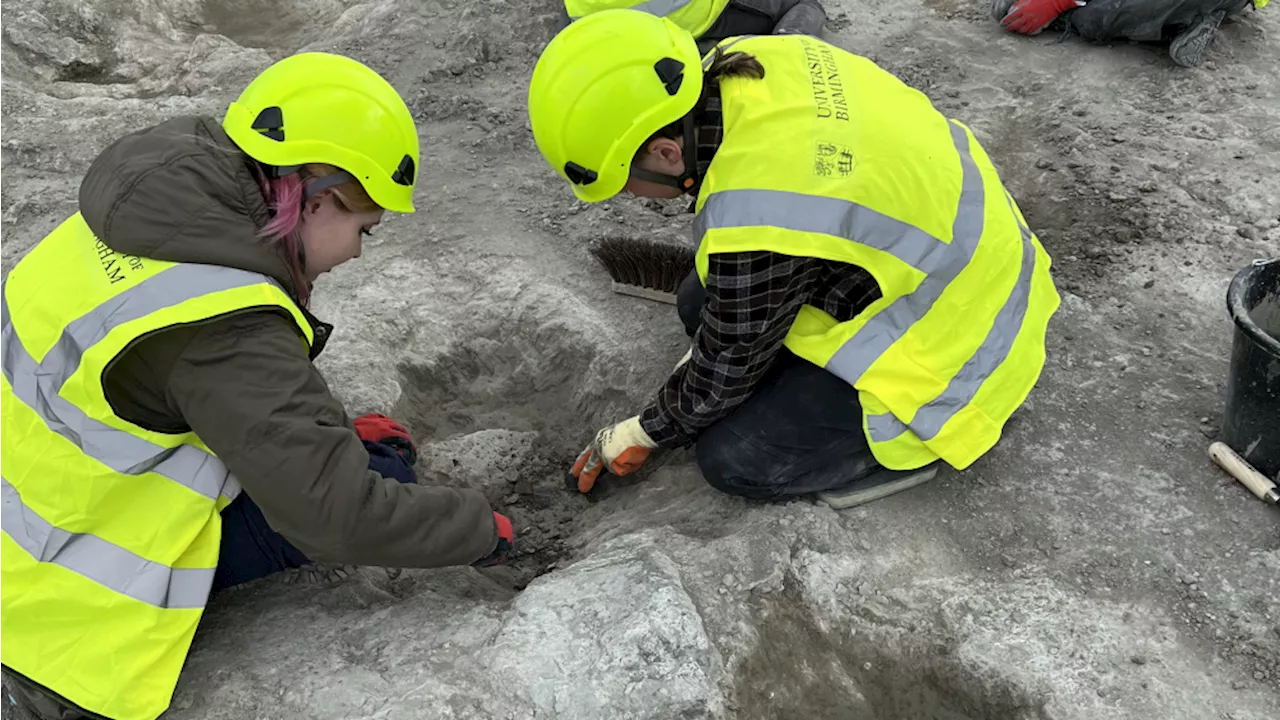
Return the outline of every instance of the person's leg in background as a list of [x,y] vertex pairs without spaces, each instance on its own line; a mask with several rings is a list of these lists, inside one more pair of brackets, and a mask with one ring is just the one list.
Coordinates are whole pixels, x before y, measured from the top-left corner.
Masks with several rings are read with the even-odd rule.
[[1183,67],[1197,67],[1202,64],[1213,40],[1217,35],[1223,22],[1229,17],[1241,12],[1247,7],[1252,5],[1251,0],[1200,0],[1201,10],[1192,21],[1175,25],[1176,34],[1170,42],[1169,51],[1170,59],[1176,64]]
[[[719,491],[759,500],[776,500],[812,494],[833,507],[849,507],[906,489],[934,477],[936,466],[914,471],[899,472],[882,469],[871,453],[862,426],[862,412],[856,390],[842,379],[783,348],[773,366],[746,401],[727,416],[705,430],[696,441],[695,455],[704,478]],[[696,332],[707,296],[694,272],[682,284],[677,294],[677,311],[690,337]]]
[[1068,14],[1071,31],[1092,42],[1110,42],[1122,40],[1155,43],[1168,42],[1168,55],[1175,64],[1185,67],[1195,67],[1202,64],[1220,25],[1227,16],[1245,9],[1250,0],[1091,0],[1086,5]]
[[[241,493],[222,513],[222,536],[218,564],[213,583],[213,590],[217,591],[252,581],[282,571],[309,565],[313,561],[271,528],[260,510],[247,493]],[[390,446],[380,443],[363,441],[370,457],[369,468],[386,477],[394,479],[404,484],[417,483],[416,474],[405,458]]]

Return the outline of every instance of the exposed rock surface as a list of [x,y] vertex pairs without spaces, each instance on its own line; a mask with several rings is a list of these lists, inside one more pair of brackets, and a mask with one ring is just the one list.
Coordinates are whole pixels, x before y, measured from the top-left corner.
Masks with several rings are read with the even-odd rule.
[[719,495],[703,484],[686,452],[666,455],[645,478],[610,482],[589,500],[563,490],[564,469],[597,426],[637,411],[687,343],[669,308],[614,295],[584,247],[592,236],[626,231],[682,238],[690,219],[659,203],[620,199],[595,206],[577,204],[536,155],[522,110],[529,73],[554,24],[555,0],[288,0],[278,3],[182,0],[36,0],[3,6],[3,260],[6,269],[74,209],[80,173],[111,138],[182,112],[219,115],[243,84],[274,59],[302,48],[350,53],[387,75],[419,119],[424,163],[418,214],[387,219],[356,260],[319,283],[315,311],[339,326],[320,366],[352,412],[383,411],[403,419],[420,439],[422,480],[479,486],[515,523],[521,554],[509,568],[398,572],[366,567],[324,584],[264,581],[216,598],[168,714],[176,720],[228,718],[1080,718],[1280,718],[1280,518],[1213,467],[1204,449],[1217,432],[1231,328],[1223,303],[1228,278],[1249,259],[1280,250],[1280,82],[1275,11],[1225,25],[1203,69],[1175,69],[1158,49],[1015,37],[1002,32],[979,0],[827,0],[829,40],[877,60],[975,129],[1052,255],[1065,302],[1051,329],[1049,363],[1039,389],[999,446],[970,470],[843,514],[803,501],[768,507]]

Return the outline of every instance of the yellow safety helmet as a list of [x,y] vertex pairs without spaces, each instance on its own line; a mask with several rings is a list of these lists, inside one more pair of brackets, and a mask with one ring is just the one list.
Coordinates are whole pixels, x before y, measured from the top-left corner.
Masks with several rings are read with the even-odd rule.
[[[594,13],[573,23],[556,35],[542,53],[534,69],[529,88],[528,109],[534,139],[543,157],[570,185],[578,198],[589,203],[605,200],[621,192],[631,174],[631,161],[645,140],[664,127],[689,115],[701,94],[703,77],[700,54],[693,36],[666,18],[630,9],[612,9]],[[689,190],[696,182],[688,170],[678,186]],[[685,155],[689,156],[695,138],[687,137]],[[695,158],[686,157],[686,165],[692,168]]]
[[419,141],[412,115],[395,89],[373,70],[352,58],[328,53],[310,52],[289,56],[271,65],[254,79],[228,108],[221,126],[247,155],[285,175],[308,162],[334,165],[358,180],[373,201],[389,211],[414,213],[412,199],[419,160]]

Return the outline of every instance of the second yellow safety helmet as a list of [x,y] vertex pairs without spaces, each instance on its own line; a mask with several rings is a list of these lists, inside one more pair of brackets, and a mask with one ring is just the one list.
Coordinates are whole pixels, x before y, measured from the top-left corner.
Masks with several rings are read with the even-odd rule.
[[545,160],[570,183],[577,198],[590,203],[616,196],[628,182],[632,159],[648,137],[691,112],[700,96],[703,82],[701,58],[693,36],[667,19],[629,8],[596,12],[569,25],[552,39],[535,65],[529,88],[528,109],[534,139]]
[[385,209],[403,213],[414,213],[412,198],[419,164],[419,143],[415,123],[402,98],[387,81],[370,68],[353,59],[329,53],[311,52],[285,57],[259,74],[229,107],[221,125],[238,147],[257,161],[285,171],[307,163],[326,163],[337,167],[357,179],[373,201]]

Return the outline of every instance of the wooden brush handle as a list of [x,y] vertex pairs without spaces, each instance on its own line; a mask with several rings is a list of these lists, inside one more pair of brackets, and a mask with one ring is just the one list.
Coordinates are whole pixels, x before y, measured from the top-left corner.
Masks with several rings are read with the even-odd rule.
[[1254,494],[1261,499],[1275,504],[1278,497],[1275,484],[1260,473],[1231,448],[1222,442],[1218,441],[1211,444],[1208,451],[1211,458],[1221,467],[1250,490]]

